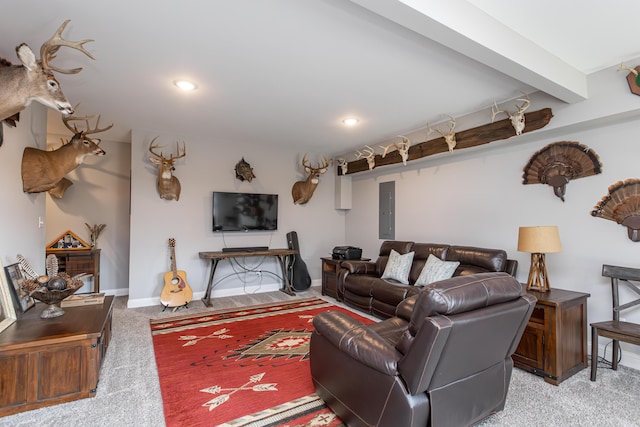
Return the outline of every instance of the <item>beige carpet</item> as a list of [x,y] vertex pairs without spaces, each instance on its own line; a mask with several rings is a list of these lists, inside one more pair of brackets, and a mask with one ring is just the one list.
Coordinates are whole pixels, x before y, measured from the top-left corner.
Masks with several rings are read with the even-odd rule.
[[[132,309],[126,309],[126,297],[117,297],[115,303],[113,321],[113,336],[102,369],[96,397],[0,418],[0,427],[29,426],[73,427],[98,426],[124,426],[163,427],[164,421],[160,392],[148,320],[207,310],[200,301],[191,302],[189,310],[180,309],[177,313],[163,312],[161,306]],[[589,382],[589,370],[585,369],[557,387],[546,383],[540,378],[518,369],[514,371],[505,410],[482,422],[481,426],[613,426],[617,427],[640,426],[640,372],[622,366],[617,372],[604,368],[599,369],[597,382]],[[215,299],[215,309],[250,305],[293,298],[280,291]],[[313,287],[310,291],[298,292],[298,297],[317,296],[320,292]]]

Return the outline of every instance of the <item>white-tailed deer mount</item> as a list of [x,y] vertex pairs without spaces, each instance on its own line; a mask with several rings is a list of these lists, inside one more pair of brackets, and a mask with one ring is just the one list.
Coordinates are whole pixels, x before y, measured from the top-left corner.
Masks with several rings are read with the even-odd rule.
[[391,147],[395,147],[400,155],[403,165],[406,166],[408,158],[408,151],[411,144],[410,140],[404,136],[401,135],[399,136],[402,140],[402,142],[389,144],[385,146],[380,146],[384,150],[381,157],[384,159],[388,151]]
[[364,151],[356,150],[356,159],[364,158],[367,162],[369,170],[373,170],[375,166],[375,150],[366,144],[363,150]]
[[172,153],[169,158],[165,158],[161,150],[158,154],[154,149],[163,148],[153,144],[158,137],[156,137],[150,142],[149,150],[153,157],[149,157],[150,161],[158,166],[157,188],[160,196],[160,198],[168,200],[179,200],[181,190],[180,181],[171,173],[175,170],[174,161],[178,159],[186,156],[186,149],[184,141],[181,149],[179,145],[176,141],[176,148],[177,152],[175,156]]
[[639,74],[640,66],[633,68],[624,65],[624,63],[621,63],[617,71],[629,71],[629,75],[628,73],[627,78],[630,90],[633,94],[640,95],[640,78]]
[[51,62],[55,57],[60,47],[64,46],[79,50],[91,59],[95,59],[84,47],[83,45],[94,40],[83,40],[75,42],[64,40],[61,35],[70,20],[66,20],[49,40],[42,44],[40,51],[40,59],[37,60],[32,50],[24,43],[16,48],[17,55],[23,65],[12,65],[8,60],[0,60],[0,121],[10,117],[26,108],[33,100],[37,101],[64,114],[73,114],[74,110],[62,91],[58,82],[54,76],[53,71],[65,74],[74,74],[80,72],[82,68],[68,69],[62,69],[52,65]]
[[324,156],[323,163],[315,167],[310,166],[306,153],[302,160],[302,165],[307,175],[307,180],[295,182],[292,188],[292,196],[294,204],[306,204],[312,196],[319,182],[319,176],[327,171],[329,164],[328,159]]
[[506,114],[510,120],[513,127],[515,131],[516,135],[521,135],[525,127],[525,111],[529,108],[531,103],[527,94],[525,92],[524,94],[526,98],[519,98],[516,100],[524,102],[520,106],[516,106],[517,111],[512,114],[505,110],[500,110],[497,105],[495,101],[492,107],[492,123],[493,123],[497,114],[502,113]]
[[[104,150],[99,147],[100,139],[91,139],[88,135],[99,133],[110,129],[113,125],[103,128],[99,127],[100,115],[78,117],[74,116],[63,116],[63,121],[66,127],[74,133],[73,137],[59,148],[52,151],[46,151],[31,147],[26,147],[23,152],[21,171],[22,169],[23,191],[27,193],[37,193],[47,191],[54,197],[61,198],[65,190],[73,183],[64,176],[82,164],[87,155],[96,155],[101,156],[106,154]],[[87,130],[79,130],[75,124],[71,126],[70,121],[85,121]],[[95,128],[91,128],[89,122],[96,118]]]
[[453,152],[454,149],[457,143],[456,136],[454,131],[456,124],[456,120],[452,116],[448,116],[450,117],[449,125],[449,129],[447,133],[442,132],[437,128],[433,129],[427,124],[428,131],[427,132],[427,140],[429,134],[433,132],[439,133],[444,140],[447,145],[449,152]]

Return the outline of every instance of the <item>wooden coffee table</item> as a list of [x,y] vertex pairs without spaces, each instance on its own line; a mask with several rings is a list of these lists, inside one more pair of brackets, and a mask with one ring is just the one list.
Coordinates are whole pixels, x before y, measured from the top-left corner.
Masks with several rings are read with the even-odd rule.
[[111,336],[111,325],[114,296],[106,296],[103,304],[65,308],[65,314],[59,317],[50,319],[40,319],[40,314],[47,306],[40,302],[0,334],[0,382],[2,389],[0,396],[0,417],[28,410],[94,396],[98,385],[99,373]]

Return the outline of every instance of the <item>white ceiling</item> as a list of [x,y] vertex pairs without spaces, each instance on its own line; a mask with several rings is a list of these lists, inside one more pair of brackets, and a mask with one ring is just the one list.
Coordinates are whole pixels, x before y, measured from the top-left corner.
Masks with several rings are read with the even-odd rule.
[[[633,0],[594,1],[432,0],[132,0],[75,1],[71,0],[4,0],[0,21],[0,55],[18,64],[14,48],[24,41],[36,52],[65,19],[72,19],[63,36],[70,40],[95,39],[85,47],[97,58],[94,62],[73,49],[60,49],[54,63],[64,68],[85,67],[78,75],[57,75],[69,101],[81,104],[80,114],[102,113],[102,124],[113,122],[115,126],[103,138],[128,141],[131,128],[178,135],[189,144],[189,137],[209,136],[212,142],[231,144],[242,142],[290,146],[296,151],[330,155],[382,141],[445,119],[447,114],[457,117],[521,95],[521,91],[542,90],[566,102],[578,102],[588,97],[586,75],[640,56],[640,49],[635,39],[640,2]],[[180,93],[171,83],[180,77],[195,80],[200,89],[190,94]],[[341,119],[356,115],[362,122],[352,129],[341,125]],[[50,130],[64,133],[55,112]]]

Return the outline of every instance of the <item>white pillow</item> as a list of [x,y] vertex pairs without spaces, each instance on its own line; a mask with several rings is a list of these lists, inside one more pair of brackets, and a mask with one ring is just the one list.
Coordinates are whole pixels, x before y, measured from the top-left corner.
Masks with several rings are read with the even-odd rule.
[[394,279],[403,284],[409,284],[408,278],[411,268],[415,252],[410,252],[401,256],[397,251],[392,249],[390,253],[388,261],[383,274],[381,278],[386,279]]
[[415,284],[417,286],[422,286],[430,284],[430,283],[451,278],[460,263],[459,261],[443,261],[432,254],[430,254]]

